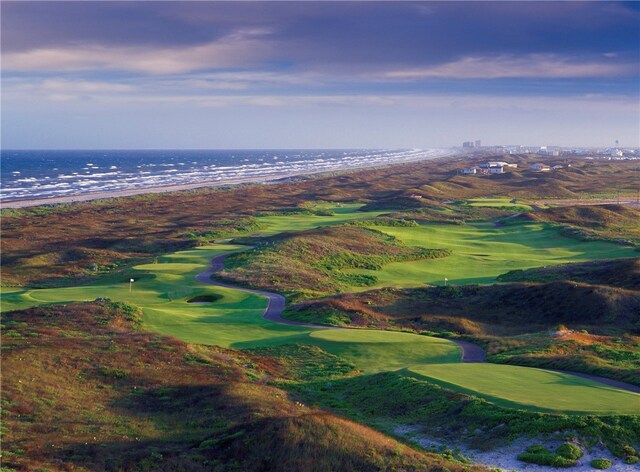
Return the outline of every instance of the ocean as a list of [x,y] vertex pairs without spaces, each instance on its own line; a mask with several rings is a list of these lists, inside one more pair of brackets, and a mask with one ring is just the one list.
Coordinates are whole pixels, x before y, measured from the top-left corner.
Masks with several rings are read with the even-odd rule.
[[4,150],[0,151],[0,201],[4,202],[125,191],[159,187],[206,183],[219,184],[249,181],[268,181],[292,175],[430,159],[448,154],[448,150],[436,149],[420,150],[416,149],[388,150],[355,149],[333,150]]

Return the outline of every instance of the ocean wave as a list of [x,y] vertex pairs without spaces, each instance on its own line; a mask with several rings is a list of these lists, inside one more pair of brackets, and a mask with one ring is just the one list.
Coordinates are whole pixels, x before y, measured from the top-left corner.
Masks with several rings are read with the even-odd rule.
[[[267,151],[225,153],[221,151],[211,151],[212,158],[205,152],[197,152],[199,160],[180,159],[182,151],[169,154],[160,152],[126,152],[126,159],[122,157],[124,151],[96,155],[90,162],[79,160],[75,164],[50,158],[39,172],[27,172],[28,168],[15,170],[16,165],[9,171],[2,172],[2,189],[0,196],[3,200],[52,197],[59,195],[82,194],[147,188],[170,185],[177,185],[246,180],[257,181],[275,179],[293,174],[330,171],[341,168],[355,168],[374,165],[382,165],[437,157],[446,153],[441,150],[423,150],[415,149],[401,150],[383,149],[376,150],[305,151],[275,153]],[[59,171],[54,175],[45,175],[52,171]],[[56,167],[51,167],[52,162],[57,163]],[[28,176],[20,178],[22,172]],[[108,171],[97,172],[101,168]]]

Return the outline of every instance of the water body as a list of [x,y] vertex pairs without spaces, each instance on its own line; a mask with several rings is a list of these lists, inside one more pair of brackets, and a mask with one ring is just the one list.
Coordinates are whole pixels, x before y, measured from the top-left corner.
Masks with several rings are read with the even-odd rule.
[[0,201],[5,202],[126,191],[140,189],[193,184],[208,182],[221,184],[248,181],[267,181],[291,175],[431,159],[449,154],[449,150],[435,149],[420,150],[416,149],[384,150],[359,149],[337,150],[326,150],[86,150],[0,150],[1,168],[0,177]]

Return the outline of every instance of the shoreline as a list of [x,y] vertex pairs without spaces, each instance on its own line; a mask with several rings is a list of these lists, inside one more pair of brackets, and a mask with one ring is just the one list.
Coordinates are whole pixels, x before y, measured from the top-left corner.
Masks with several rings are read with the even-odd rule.
[[385,168],[390,166],[410,164],[455,156],[456,152],[452,148],[432,157],[374,165],[346,166],[339,166],[332,168],[285,173],[276,175],[235,178],[230,178],[222,180],[211,180],[191,183],[156,186],[109,191],[100,191],[53,197],[4,201],[0,202],[0,209],[15,209],[46,205],[52,205],[83,202],[148,194],[154,194],[183,191],[205,188],[209,188],[229,186],[236,186],[246,184],[278,184],[289,179],[333,173]]

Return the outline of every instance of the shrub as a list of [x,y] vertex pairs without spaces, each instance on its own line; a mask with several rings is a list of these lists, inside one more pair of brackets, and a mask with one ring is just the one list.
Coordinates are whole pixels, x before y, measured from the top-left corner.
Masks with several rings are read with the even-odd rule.
[[542,445],[532,445],[526,448],[526,452],[522,453],[517,456],[518,460],[539,465],[543,465],[561,468],[571,467],[583,454],[581,449],[576,445],[569,443],[565,443],[557,448],[556,453],[551,452],[548,448]]
[[550,452],[545,446],[541,445],[532,445],[526,448],[526,452],[531,453],[550,453]]
[[565,443],[561,445],[556,449],[556,454],[565,458],[575,461],[582,457],[583,453],[579,446],[572,443]]
[[595,459],[590,462],[591,467],[597,469],[604,470],[610,468],[612,464],[610,460],[602,458],[598,459]]
[[575,461],[558,455],[549,451],[536,453],[528,452],[522,453],[517,456],[517,459],[524,462],[555,467],[570,467],[574,465]]

